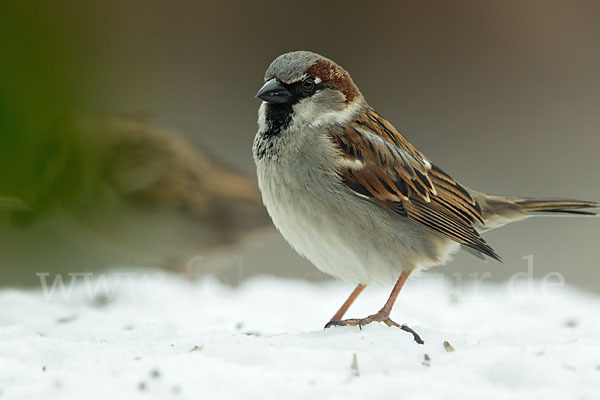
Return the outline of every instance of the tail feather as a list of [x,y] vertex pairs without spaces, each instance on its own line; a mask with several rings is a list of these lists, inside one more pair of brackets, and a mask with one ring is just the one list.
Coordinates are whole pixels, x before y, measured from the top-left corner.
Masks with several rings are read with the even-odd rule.
[[598,211],[588,211],[585,209],[596,209],[600,207],[600,204],[595,202],[566,199],[536,199],[524,198],[514,202],[519,206],[529,215],[535,215],[546,214],[551,215],[560,214],[575,215],[598,216]]
[[[531,216],[544,215],[554,216],[563,215],[598,216],[598,211],[593,209],[600,209],[600,203],[588,201],[584,201],[568,199],[547,199],[501,196],[495,195],[490,195],[472,190],[470,192],[481,207],[483,218],[485,225],[476,226],[479,233],[481,233],[500,227],[509,223],[525,219]],[[463,244],[463,248],[473,254],[477,252],[467,248]],[[499,260],[499,257],[490,256]],[[481,254],[476,255],[481,258]]]
[[524,219],[528,217],[544,215],[549,216],[557,216],[561,215],[566,216],[598,216],[598,211],[593,209],[600,209],[600,203],[588,201],[584,201],[568,199],[546,199],[490,195],[472,191],[475,198],[480,205],[482,209],[485,226],[480,227],[481,232],[500,227],[508,223]]

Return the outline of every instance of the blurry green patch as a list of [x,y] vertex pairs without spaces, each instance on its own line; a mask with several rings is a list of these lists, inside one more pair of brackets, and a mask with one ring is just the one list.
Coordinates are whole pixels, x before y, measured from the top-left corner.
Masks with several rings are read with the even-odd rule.
[[[76,185],[80,178],[76,169],[66,167],[67,163],[77,161],[65,157],[83,157],[64,148],[64,143],[71,143],[71,140],[56,140],[70,133],[57,131],[58,120],[71,113],[85,111],[86,106],[92,99],[86,99],[77,85],[79,75],[83,74],[94,53],[94,48],[91,34],[86,33],[86,19],[93,18],[93,14],[87,6],[81,6],[76,10],[65,2],[34,3],[7,1],[0,6],[0,46],[2,53],[0,60],[0,196],[21,199],[35,208],[44,208],[55,202],[67,197],[72,184]],[[58,181],[62,182],[61,188],[53,185]],[[77,19],[73,15],[74,11],[78,13]],[[46,161],[52,159],[52,164]],[[60,174],[63,179],[57,179]]]

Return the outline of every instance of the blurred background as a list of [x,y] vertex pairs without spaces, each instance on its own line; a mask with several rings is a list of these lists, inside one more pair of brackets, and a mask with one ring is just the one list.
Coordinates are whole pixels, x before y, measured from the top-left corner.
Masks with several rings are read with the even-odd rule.
[[[283,52],[302,49],[311,50],[333,59],[348,70],[371,105],[385,116],[431,159],[463,183],[481,191],[511,195],[565,197],[600,201],[597,154],[600,149],[600,2],[594,1],[399,1],[361,2],[355,1],[255,2],[106,0],[102,2],[19,2],[8,0],[0,5],[0,286],[40,285],[36,273],[96,271],[100,268],[135,265],[167,268],[191,275],[215,271],[232,282],[263,272],[305,279],[326,278],[289,248],[273,229],[258,196],[251,153],[259,102],[254,98],[269,62]],[[484,235],[505,261],[482,263],[464,252],[438,271],[468,279],[469,274],[491,272],[490,279],[500,281],[528,268],[523,256],[534,255],[533,274],[540,279],[550,272],[561,272],[568,283],[600,292],[599,238],[600,220],[589,218],[538,218],[515,224]]]

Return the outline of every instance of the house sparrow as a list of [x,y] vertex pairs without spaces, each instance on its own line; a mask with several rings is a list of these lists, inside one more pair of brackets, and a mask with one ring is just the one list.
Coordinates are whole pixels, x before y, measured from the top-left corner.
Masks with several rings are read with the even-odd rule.
[[[306,257],[322,271],[358,286],[325,327],[345,325],[364,325],[376,321],[411,332],[418,343],[423,342],[413,330],[390,319],[390,311],[404,283],[414,269],[445,264],[460,247],[483,257],[500,258],[479,233],[534,215],[547,214],[596,215],[581,209],[597,208],[599,203],[573,200],[524,198],[489,195],[470,189],[451,177],[410,144],[396,128],[369,106],[347,71],[329,59],[309,51],[298,51],[281,55],[273,61],[266,71],[264,84],[255,97],[263,100],[258,113],[258,128],[253,147],[259,185],[264,203],[276,227],[296,251]],[[394,287],[388,300],[379,312],[362,319],[342,319],[347,310],[368,283],[393,283]]]

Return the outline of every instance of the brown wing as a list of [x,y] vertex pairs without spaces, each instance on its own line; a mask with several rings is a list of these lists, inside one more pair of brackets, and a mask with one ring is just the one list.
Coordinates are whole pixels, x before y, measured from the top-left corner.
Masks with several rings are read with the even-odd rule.
[[366,114],[335,131],[331,132],[332,138],[340,151],[340,160],[341,172],[344,183],[355,192],[370,199],[380,205],[406,217],[410,220],[495,259],[501,260],[493,249],[481,238],[474,225],[485,226],[480,206],[470,193],[456,181],[430,162],[415,148],[387,121],[373,110],[369,110]]

